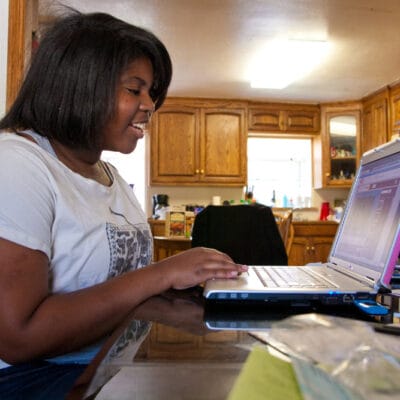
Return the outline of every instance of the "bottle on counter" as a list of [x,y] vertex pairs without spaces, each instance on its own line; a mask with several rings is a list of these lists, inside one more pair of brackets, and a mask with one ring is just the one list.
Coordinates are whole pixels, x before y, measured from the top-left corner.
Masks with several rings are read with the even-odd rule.
[[273,208],[276,204],[276,195],[275,190],[273,190],[272,195],[271,201],[271,205]]

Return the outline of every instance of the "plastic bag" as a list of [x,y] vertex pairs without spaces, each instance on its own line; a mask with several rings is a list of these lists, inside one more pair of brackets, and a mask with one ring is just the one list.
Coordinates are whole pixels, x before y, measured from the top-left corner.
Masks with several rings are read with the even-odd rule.
[[344,385],[357,395],[364,399],[382,400],[387,399],[400,399],[400,341],[398,337],[376,332],[371,324],[361,321],[337,317],[315,314],[305,314],[291,317],[273,324],[269,337],[272,343],[276,343],[294,356],[315,364],[334,379]]

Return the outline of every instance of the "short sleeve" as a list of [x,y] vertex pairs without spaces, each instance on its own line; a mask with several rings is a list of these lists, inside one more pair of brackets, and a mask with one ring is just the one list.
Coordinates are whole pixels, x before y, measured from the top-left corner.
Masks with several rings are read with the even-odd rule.
[[1,140],[0,146],[0,237],[30,248],[43,251],[50,259],[51,245],[51,230],[53,218],[54,200],[54,194],[51,187],[51,181],[48,167],[38,147],[33,143],[24,143],[20,140]]

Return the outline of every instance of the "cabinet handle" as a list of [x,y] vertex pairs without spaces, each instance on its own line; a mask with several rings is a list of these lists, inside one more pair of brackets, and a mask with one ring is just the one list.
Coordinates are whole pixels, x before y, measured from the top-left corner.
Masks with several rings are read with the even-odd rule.
[[204,174],[204,169],[202,169],[200,170],[201,174]]
[[197,174],[199,174],[200,171],[198,170],[200,169],[196,169],[195,172]]
[[306,246],[306,251],[309,252],[315,252],[315,246]]

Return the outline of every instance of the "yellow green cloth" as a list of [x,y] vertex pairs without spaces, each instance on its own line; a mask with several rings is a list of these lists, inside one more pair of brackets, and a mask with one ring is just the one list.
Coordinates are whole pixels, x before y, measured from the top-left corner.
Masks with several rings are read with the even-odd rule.
[[302,400],[303,398],[291,363],[271,355],[266,348],[258,346],[253,348],[246,361],[229,395],[228,400],[288,400]]

